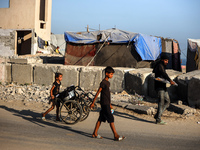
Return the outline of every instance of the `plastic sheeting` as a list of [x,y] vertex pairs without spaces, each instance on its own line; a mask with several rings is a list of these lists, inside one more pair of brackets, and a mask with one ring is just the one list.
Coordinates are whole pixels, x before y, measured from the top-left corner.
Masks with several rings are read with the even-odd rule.
[[[106,30],[90,32],[65,32],[64,35],[66,42],[70,42],[80,44],[89,44],[106,41],[112,43],[127,43],[127,45],[131,42],[135,41],[134,42],[136,49],[136,50],[143,60],[156,60],[157,58],[161,53],[162,52],[161,39],[156,37],[146,35],[135,33],[125,31],[117,29],[110,29]],[[97,38],[100,37],[100,39]]]
[[142,60],[156,60],[161,53],[162,51],[162,46],[161,42],[162,44],[161,38],[159,38],[155,37],[142,34],[138,34],[135,38],[134,40],[135,44],[136,50],[140,56],[141,56]]
[[188,72],[195,70],[199,70],[200,68],[200,39],[188,39],[187,56],[186,71],[187,72]]
[[[114,43],[126,43],[132,41],[137,34],[138,33],[134,33],[121,30],[117,29],[110,29],[106,30],[99,31],[87,32],[66,32],[64,33],[65,39],[68,42],[83,44],[89,44],[97,42],[101,42],[108,41]],[[101,39],[99,40],[97,40],[97,36],[100,35],[101,35]]]

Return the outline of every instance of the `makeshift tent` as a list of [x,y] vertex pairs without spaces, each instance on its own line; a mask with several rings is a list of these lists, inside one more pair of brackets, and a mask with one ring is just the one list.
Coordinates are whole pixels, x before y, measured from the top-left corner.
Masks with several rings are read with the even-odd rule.
[[89,64],[99,66],[107,66],[107,65],[115,67],[150,67],[150,63],[158,58],[162,51],[162,39],[159,37],[150,36],[142,34],[129,32],[117,29],[108,29],[108,30],[88,32],[65,32],[64,35],[66,41],[65,64],[68,65],[83,65],[85,66]]
[[186,72],[189,72],[195,70],[199,70],[200,68],[200,55],[199,57],[200,51],[200,39],[188,39],[187,41],[188,45],[187,50],[187,59],[186,68]]

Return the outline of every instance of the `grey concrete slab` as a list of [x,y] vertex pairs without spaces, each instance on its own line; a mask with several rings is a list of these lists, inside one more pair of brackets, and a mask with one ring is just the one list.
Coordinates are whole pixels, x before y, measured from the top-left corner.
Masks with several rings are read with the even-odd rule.
[[35,64],[36,63],[43,64],[43,60],[41,58],[37,57],[32,57],[34,58],[28,57],[30,58],[11,58],[9,62],[11,63],[18,64]]
[[[118,93],[122,92],[125,88],[124,76],[125,76],[126,71],[127,71],[131,68],[116,67],[112,68],[116,71],[115,72],[113,76],[113,78],[109,79],[110,85],[110,89],[112,93],[118,92],[116,93]],[[105,70],[103,70],[102,75],[102,79],[105,78]]]
[[200,74],[193,76],[189,82],[188,85],[188,102],[190,106],[200,108]]
[[98,90],[100,83],[102,80],[102,70],[105,68],[101,67],[81,67],[80,70],[79,83],[80,81],[79,86],[82,88],[87,91],[90,90]]
[[79,73],[80,67],[76,66],[62,66],[58,71],[63,74],[62,85],[63,87],[67,87],[73,85],[77,86],[79,83]]
[[191,79],[192,77],[196,75],[200,75],[200,70],[194,70],[196,71],[189,72],[185,74],[179,75],[176,80],[176,82],[177,82],[179,86],[178,87],[178,95],[181,100],[187,102],[188,100],[188,83]]
[[53,83],[55,79],[54,78],[55,73],[57,70],[57,66],[53,65],[45,65],[41,64],[43,65],[35,65],[34,68],[34,80],[33,80],[35,84],[42,85],[52,85],[52,83]]
[[[157,96],[157,92],[155,91],[154,84],[154,73],[153,73],[149,75],[148,82],[148,95],[151,97],[156,98]],[[179,98],[178,95],[178,87],[176,86],[172,86],[169,84],[165,85],[167,86],[167,88],[169,95],[171,99],[171,101],[175,101]],[[173,80],[174,80],[180,75],[182,75],[182,72],[176,71],[175,70],[167,69],[166,71],[169,77]]]
[[135,105],[129,105],[125,108],[128,109],[140,114],[144,114],[151,115],[155,113],[155,109],[152,107],[145,106]]
[[15,82],[21,84],[31,84],[33,81],[33,69],[32,65],[15,64],[14,64],[12,64],[12,82]]
[[185,105],[180,105],[173,103],[171,103],[168,109],[169,110],[179,114],[187,115],[188,114],[195,114],[196,113],[196,109],[190,107]]
[[132,94],[134,94],[134,92],[135,92],[140,95],[148,95],[148,76],[152,73],[152,69],[150,68],[139,68],[141,69],[137,69],[127,72],[125,75],[125,87],[126,91]]
[[7,83],[11,83],[12,81],[12,75],[11,77],[12,68],[11,64],[5,64],[6,68],[5,67],[6,71],[6,78],[5,78]]
[[3,83],[5,82],[5,72],[6,72],[5,68],[5,64],[0,64],[0,82]]

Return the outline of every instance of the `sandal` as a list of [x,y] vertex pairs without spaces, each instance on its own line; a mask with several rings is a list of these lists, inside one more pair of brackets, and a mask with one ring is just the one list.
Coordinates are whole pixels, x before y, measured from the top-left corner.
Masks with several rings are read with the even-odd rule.
[[44,121],[46,121],[46,118],[44,117],[40,118]]
[[125,139],[127,137],[121,136],[118,137],[120,138],[115,138],[115,141],[121,141]]
[[92,136],[93,138],[102,139],[104,138],[102,136],[98,134],[97,136],[93,135]]

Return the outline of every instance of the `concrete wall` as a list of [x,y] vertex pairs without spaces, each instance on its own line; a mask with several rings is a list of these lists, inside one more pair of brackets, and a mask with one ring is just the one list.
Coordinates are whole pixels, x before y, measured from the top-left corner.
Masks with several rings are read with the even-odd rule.
[[179,98],[186,102],[188,102],[188,84],[190,80],[191,80],[193,76],[200,75],[200,70],[194,70],[196,71],[189,72],[185,74],[183,74],[177,77],[176,83],[177,82],[179,86],[178,87],[178,94]]
[[189,82],[188,85],[188,102],[190,106],[196,107],[200,108],[200,74],[193,76]]
[[16,83],[14,82],[21,84],[29,84],[33,83],[33,69],[32,65],[26,64],[12,64],[12,73],[11,77],[13,82]]
[[[55,72],[61,72],[63,75],[62,85],[65,87],[72,85],[72,84],[76,86],[78,85],[82,88],[87,91],[96,91],[99,87],[100,82],[105,76],[104,67],[96,67],[70,66],[54,64],[42,64],[37,63],[33,64],[32,61],[16,60],[12,59],[8,61],[6,58],[0,58],[0,82],[16,82],[20,84],[32,84],[32,83],[40,85],[52,85],[55,79]],[[115,68],[115,73],[112,79],[109,80],[111,84],[110,88],[113,93],[117,92],[121,92],[125,90],[131,94],[135,93],[152,97],[156,97],[156,92],[154,89],[154,74],[152,73],[152,69],[146,68],[137,69],[131,68],[121,68],[117,67],[119,68]],[[172,70],[166,70],[171,79],[174,79],[180,86],[172,86],[168,85],[168,90],[172,101],[178,100],[181,96],[181,100],[188,99],[188,103],[192,106],[196,106],[199,107],[200,79],[200,70],[195,71],[187,74],[183,74],[180,72]]]
[[13,56],[15,53],[15,30],[8,30],[0,29],[0,56]]
[[80,83],[80,85],[79,83],[80,87],[84,88],[84,90],[98,90],[99,86],[100,81],[101,83],[102,77],[102,72],[104,68],[100,67],[81,67],[79,79]]
[[125,78],[125,82],[126,88],[125,88],[128,92],[133,94],[134,93],[136,92],[137,94],[144,95],[148,95],[148,76],[152,73],[152,69],[150,68],[142,68],[138,69],[135,69],[126,73]]

